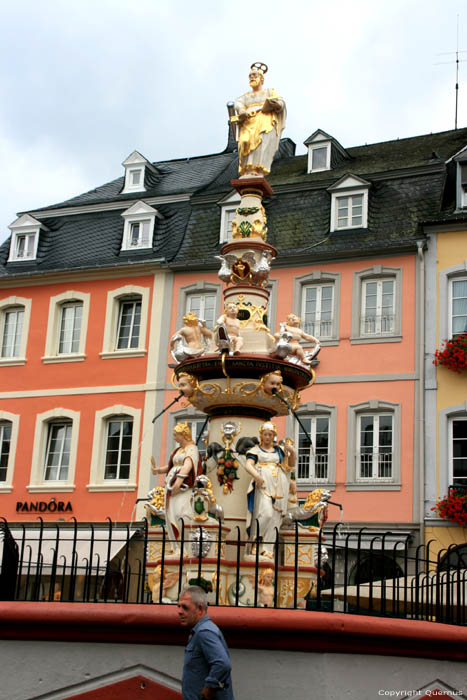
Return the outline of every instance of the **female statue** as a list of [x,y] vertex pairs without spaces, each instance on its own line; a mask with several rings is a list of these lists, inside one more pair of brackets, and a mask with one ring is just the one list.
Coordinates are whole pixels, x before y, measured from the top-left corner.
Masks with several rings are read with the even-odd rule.
[[173,433],[174,440],[180,445],[170,455],[168,466],[152,469],[154,474],[166,474],[165,485],[165,512],[167,533],[174,552],[176,548],[174,541],[179,538],[181,529],[181,520],[189,516],[191,511],[190,502],[191,488],[194,484],[196,477],[202,473],[202,464],[198,449],[193,441],[190,426],[186,422],[176,424]]
[[245,467],[247,471],[252,477],[252,481],[248,490],[248,508],[251,515],[250,536],[253,541],[256,537],[257,532],[256,519],[258,523],[260,546],[260,555],[272,560],[276,535],[276,527],[279,531],[282,518],[287,509],[290,479],[290,473],[294,467],[296,456],[295,449],[286,441],[284,449],[275,443],[276,433],[276,426],[269,422],[263,424],[260,429],[260,444],[253,447],[247,452]]

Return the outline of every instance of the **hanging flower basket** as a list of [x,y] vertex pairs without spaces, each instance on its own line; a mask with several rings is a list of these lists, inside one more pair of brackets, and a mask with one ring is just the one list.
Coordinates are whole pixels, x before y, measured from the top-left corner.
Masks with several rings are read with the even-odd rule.
[[445,340],[443,348],[435,351],[435,358],[433,362],[436,366],[444,366],[457,373],[460,373],[467,368],[467,333],[462,333],[449,340]]
[[441,519],[450,521],[462,526],[467,526],[467,492],[463,490],[457,490],[454,489],[449,491],[448,496],[438,501],[436,505],[431,510],[436,511],[436,513]]

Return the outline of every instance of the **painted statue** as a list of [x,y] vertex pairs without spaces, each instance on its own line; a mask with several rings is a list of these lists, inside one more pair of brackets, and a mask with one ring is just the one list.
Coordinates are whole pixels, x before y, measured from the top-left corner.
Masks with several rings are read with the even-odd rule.
[[197,477],[202,474],[202,464],[198,449],[193,441],[190,426],[186,423],[178,423],[175,427],[173,433],[174,440],[180,445],[171,453],[167,466],[159,468],[153,466],[153,474],[166,474],[165,485],[165,513],[167,533],[173,552],[178,548],[173,542],[180,537],[181,527],[181,520],[188,517],[192,511],[190,502],[191,494],[191,489],[194,485]]
[[197,389],[198,383],[197,379],[194,375],[184,372],[180,372],[176,379],[176,386],[184,396],[188,401]]
[[177,363],[181,362],[186,359],[201,356],[205,351],[205,347],[202,342],[204,337],[210,341],[213,335],[212,331],[207,328],[204,321],[197,318],[196,314],[189,312],[183,318],[184,326],[173,335],[170,342],[170,348],[172,356]]
[[243,346],[243,339],[240,334],[240,321],[238,318],[238,309],[236,304],[231,302],[226,305],[224,313],[217,320],[217,344],[219,350],[228,349],[230,354],[239,354]]
[[[287,317],[287,321],[280,324],[280,331],[274,335],[276,341],[276,347],[273,355],[297,361],[308,367],[321,349],[318,339],[304,331],[300,328],[301,318],[291,312]],[[312,351],[305,351],[301,345],[299,340],[303,340],[316,344]]]
[[277,392],[281,392],[283,380],[280,370],[276,370],[261,376],[260,384],[263,390],[267,395],[272,396]]
[[285,101],[271,88],[264,88],[264,76],[268,69],[266,65],[261,63],[253,63],[249,75],[249,80],[251,91],[237,98],[234,104],[236,116],[231,117],[231,121],[238,125],[239,176],[244,177],[258,176],[263,177],[269,174],[274,156],[278,148],[281,134],[285,126],[286,114]]
[[273,423],[268,422],[263,424],[260,429],[260,443],[248,451],[246,457],[245,468],[252,478],[248,491],[248,504],[250,537],[252,541],[256,540],[257,528],[256,521],[258,522],[260,555],[273,560],[274,544],[276,537],[276,532],[281,526],[282,517],[286,514],[288,505],[290,471],[295,467],[296,454],[293,445],[286,441],[284,445],[284,449],[275,443],[277,431]]

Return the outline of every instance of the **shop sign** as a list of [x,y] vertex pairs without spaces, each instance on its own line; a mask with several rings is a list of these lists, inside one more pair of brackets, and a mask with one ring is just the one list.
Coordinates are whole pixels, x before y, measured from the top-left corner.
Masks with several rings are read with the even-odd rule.
[[56,501],[53,499],[49,502],[44,501],[28,502],[24,502],[18,501],[16,504],[16,512],[20,512],[61,513],[72,512],[72,505],[70,501],[66,502],[62,501]]

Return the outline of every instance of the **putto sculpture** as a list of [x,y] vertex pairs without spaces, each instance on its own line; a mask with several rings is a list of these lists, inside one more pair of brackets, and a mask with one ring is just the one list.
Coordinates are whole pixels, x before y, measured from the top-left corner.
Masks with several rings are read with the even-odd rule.
[[213,334],[206,326],[205,321],[197,318],[196,314],[191,312],[186,314],[183,318],[184,325],[172,337],[170,343],[170,348],[173,359],[178,363],[190,358],[197,357],[205,353],[206,348],[202,341],[203,338],[211,340]]

